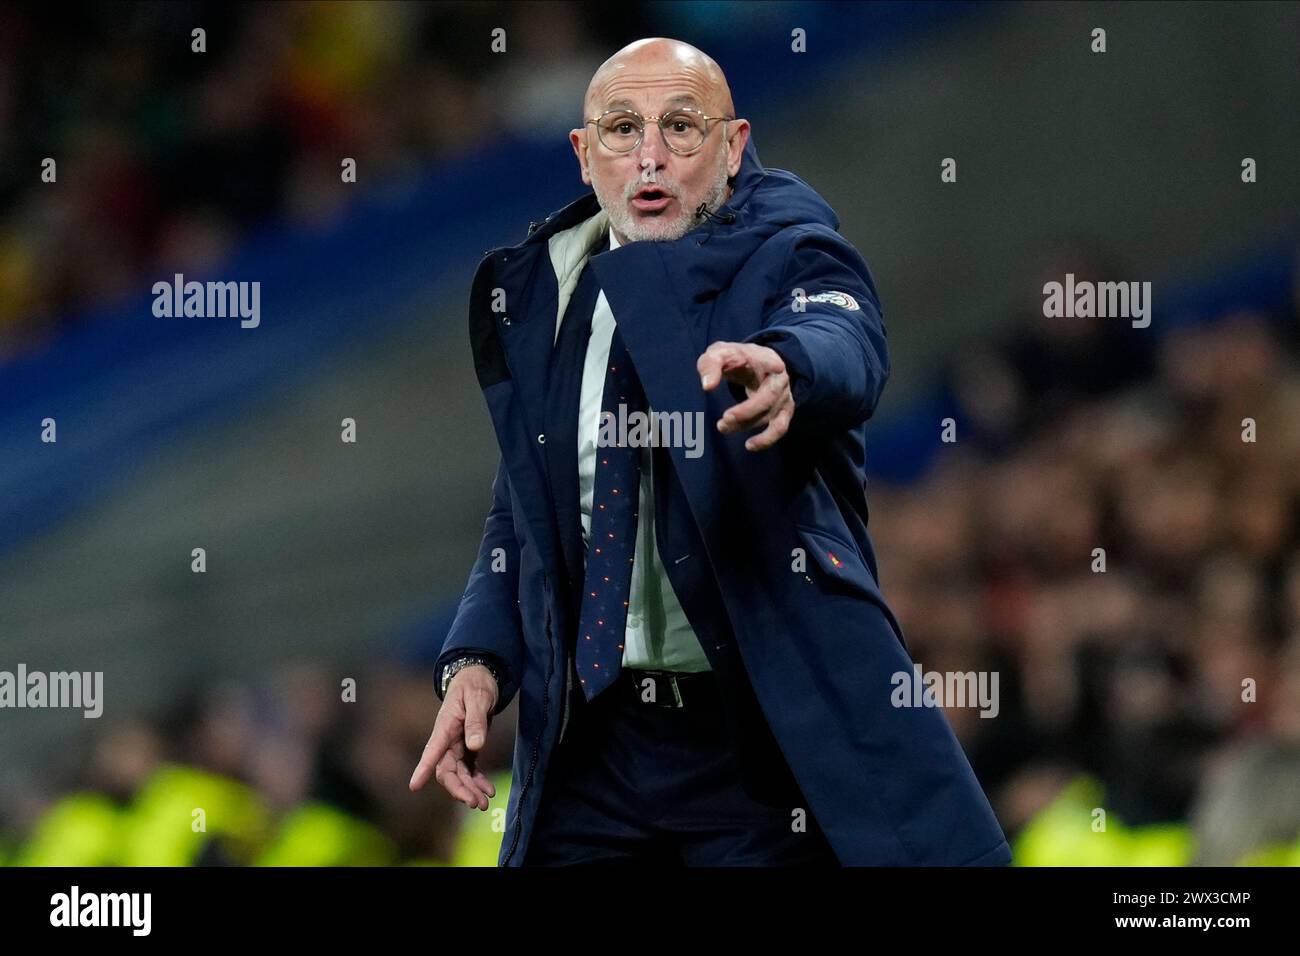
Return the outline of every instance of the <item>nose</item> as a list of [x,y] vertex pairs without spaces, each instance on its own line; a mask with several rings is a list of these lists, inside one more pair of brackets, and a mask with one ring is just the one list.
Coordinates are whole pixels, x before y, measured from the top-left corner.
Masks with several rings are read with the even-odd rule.
[[657,122],[647,122],[636,157],[639,164],[646,158],[652,159],[656,170],[663,168],[670,152],[663,138],[663,132]]

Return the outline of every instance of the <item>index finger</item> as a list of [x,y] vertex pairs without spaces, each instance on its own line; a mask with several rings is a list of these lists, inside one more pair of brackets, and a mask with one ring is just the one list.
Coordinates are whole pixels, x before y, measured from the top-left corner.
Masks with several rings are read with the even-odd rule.
[[446,753],[459,732],[459,720],[450,717],[445,720],[437,719],[429,740],[426,744],[419,762],[409,783],[409,788],[413,791],[419,791],[428,780],[439,762]]

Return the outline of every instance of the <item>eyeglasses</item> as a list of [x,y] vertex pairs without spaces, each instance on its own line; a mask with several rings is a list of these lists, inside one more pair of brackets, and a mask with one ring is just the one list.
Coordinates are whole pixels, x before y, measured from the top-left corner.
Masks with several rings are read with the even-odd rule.
[[702,146],[707,135],[709,122],[717,120],[727,121],[735,119],[729,116],[710,117],[695,109],[682,108],[659,116],[643,117],[634,111],[619,109],[608,111],[586,121],[587,125],[594,124],[601,143],[613,152],[624,153],[634,149],[642,142],[646,121],[652,121],[658,124],[665,143],[672,152],[684,155],[694,152]]

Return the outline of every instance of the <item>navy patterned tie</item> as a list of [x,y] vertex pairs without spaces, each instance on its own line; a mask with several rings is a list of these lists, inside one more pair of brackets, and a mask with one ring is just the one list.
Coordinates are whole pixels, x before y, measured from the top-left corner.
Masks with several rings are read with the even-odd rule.
[[[637,446],[601,445],[597,444],[590,533],[576,651],[577,670],[586,700],[590,700],[615,681],[621,668],[637,529],[641,448]],[[608,413],[619,419],[619,405],[625,406],[627,413],[647,410],[647,400],[617,325],[612,336],[602,404],[602,423]]]

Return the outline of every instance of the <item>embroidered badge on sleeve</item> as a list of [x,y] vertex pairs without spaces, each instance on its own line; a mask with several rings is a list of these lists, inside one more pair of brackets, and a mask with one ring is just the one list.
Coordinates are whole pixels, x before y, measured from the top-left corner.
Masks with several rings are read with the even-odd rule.
[[850,311],[861,310],[855,299],[847,293],[838,291],[829,291],[807,296],[806,302],[822,302],[832,304]]

